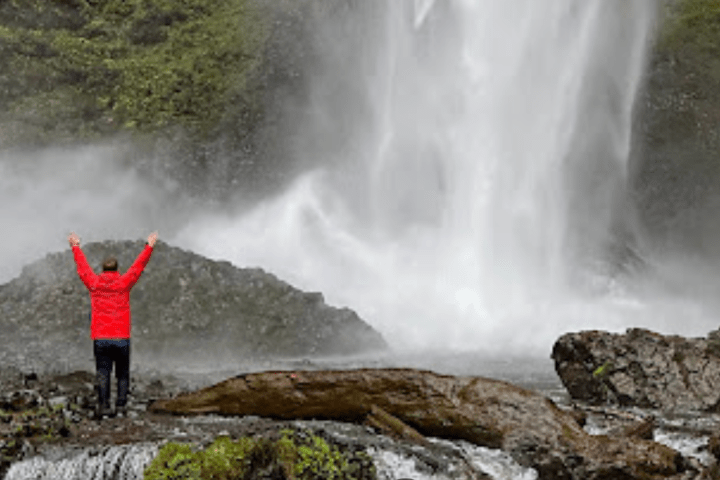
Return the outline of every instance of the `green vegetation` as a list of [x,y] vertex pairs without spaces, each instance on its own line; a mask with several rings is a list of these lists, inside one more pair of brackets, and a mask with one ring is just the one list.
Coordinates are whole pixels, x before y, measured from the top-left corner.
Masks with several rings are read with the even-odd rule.
[[323,438],[306,433],[301,433],[285,430],[276,442],[266,438],[254,438],[244,437],[234,441],[227,437],[218,437],[211,445],[201,450],[194,450],[190,445],[171,442],[165,445],[144,472],[144,477],[148,480],[208,479],[229,480],[252,478],[261,470],[267,478],[306,479],[376,479],[375,471],[370,458],[363,452],[342,451],[336,446],[328,444]]
[[[229,100],[239,101],[250,113],[260,107],[249,85],[252,74],[260,67],[262,47],[269,33],[267,12],[261,11],[258,2],[246,0],[76,0],[50,3],[39,0],[11,0],[3,8],[15,7],[0,17],[0,63],[5,71],[18,72],[19,79],[5,78],[0,79],[6,111],[26,116],[39,113],[53,122],[80,117],[87,120],[77,133],[81,136],[103,128],[108,131],[126,129],[149,131],[178,123],[191,132],[204,134],[221,120]],[[13,11],[23,12],[22,18],[36,18],[30,25],[14,22]]]
[[10,464],[22,458],[24,439],[31,438],[36,442],[53,442],[70,435],[70,421],[65,415],[64,409],[40,407],[35,407],[19,411],[7,411],[0,408],[0,478]]
[[609,360],[603,363],[600,367],[596,368],[593,372],[593,377],[599,379],[603,379],[608,376],[611,371],[613,367],[612,362]]
[[681,0],[670,7],[666,15],[667,19],[660,34],[658,48],[660,52],[671,55],[684,63],[689,64],[700,73],[706,75],[716,81],[720,82],[720,3],[716,0]]

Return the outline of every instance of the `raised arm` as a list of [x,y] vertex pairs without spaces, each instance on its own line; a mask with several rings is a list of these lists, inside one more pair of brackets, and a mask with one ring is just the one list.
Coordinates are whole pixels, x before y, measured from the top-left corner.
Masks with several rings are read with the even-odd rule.
[[124,288],[132,288],[138,280],[144,269],[148,263],[157,239],[157,233],[153,232],[148,238],[146,246],[128,270],[122,275],[121,280]]
[[89,265],[84,254],[80,248],[80,238],[73,232],[68,236],[68,240],[72,249],[79,277],[88,289],[92,289],[95,285],[97,281],[97,276]]

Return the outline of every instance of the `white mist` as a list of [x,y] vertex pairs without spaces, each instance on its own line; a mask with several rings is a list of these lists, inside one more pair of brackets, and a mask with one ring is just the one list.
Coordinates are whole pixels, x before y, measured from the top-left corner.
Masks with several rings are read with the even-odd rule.
[[[546,356],[558,334],[581,328],[619,329],[635,325],[670,331],[704,333],[710,324],[697,304],[656,299],[652,304],[627,297],[613,276],[608,253],[618,215],[623,215],[633,106],[640,85],[655,14],[654,1],[495,0],[416,1],[412,3],[394,2],[386,7],[383,23],[368,26],[368,49],[357,52],[356,77],[349,82],[341,67],[350,63],[336,43],[327,47],[328,56],[337,55],[336,69],[327,68],[316,82],[315,124],[298,129],[308,145],[339,140],[323,136],[321,125],[330,128],[329,111],[358,115],[333,159],[301,176],[285,193],[240,215],[204,216],[179,235],[177,241],[209,256],[267,268],[302,288],[323,291],[330,303],[353,307],[398,349],[469,350],[493,354],[510,353]],[[339,100],[322,94],[340,84],[364,91],[371,108],[331,105]]]

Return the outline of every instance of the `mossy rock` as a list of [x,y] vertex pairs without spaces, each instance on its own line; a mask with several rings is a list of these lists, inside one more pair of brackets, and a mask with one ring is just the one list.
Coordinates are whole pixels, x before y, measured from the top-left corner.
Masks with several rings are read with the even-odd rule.
[[258,478],[262,473],[262,478],[295,479],[314,479],[319,478],[344,480],[377,479],[375,469],[369,456],[361,451],[357,452],[340,448],[309,432],[296,432],[286,429],[278,439],[243,437],[233,441],[227,436],[219,437],[210,445],[203,449],[195,449],[190,445],[171,442],[162,447],[153,461],[144,471],[145,480],[196,479],[220,479],[225,480]]

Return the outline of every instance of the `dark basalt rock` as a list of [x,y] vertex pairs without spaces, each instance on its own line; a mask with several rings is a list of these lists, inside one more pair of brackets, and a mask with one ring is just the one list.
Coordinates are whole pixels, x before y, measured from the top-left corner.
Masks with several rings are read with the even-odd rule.
[[[242,375],[201,390],[150,404],[149,412],[183,415],[214,413],[224,415],[255,415],[278,419],[319,419],[362,422],[369,417],[391,417],[389,423],[401,422],[413,430],[409,435],[422,444],[421,435],[464,440],[486,447],[504,449],[521,465],[537,469],[540,479],[624,479],[669,478],[682,472],[687,466],[679,453],[661,444],[637,438],[590,435],[582,429],[573,415],[560,409],[550,400],[540,394],[501,381],[477,377],[456,377],[409,369],[362,369],[346,371],[280,371]],[[400,433],[406,429],[401,425],[394,429]]]
[[[259,269],[240,269],[227,262],[217,262],[158,241],[148,266],[131,293],[133,356],[156,365],[169,362],[184,364],[191,358],[193,366],[247,358],[327,356],[359,353],[386,349],[387,345],[380,335],[349,309],[331,307],[324,303],[322,294],[303,292]],[[93,358],[89,336],[89,294],[77,275],[72,253],[67,250],[46,257],[25,267],[19,277],[0,287],[0,329],[3,333],[0,361],[4,365],[16,364],[28,372],[51,368],[68,372],[74,367],[86,368]],[[97,271],[103,259],[112,254],[118,258],[121,272],[127,270],[145,245],[138,241],[108,241],[82,245],[91,266]]]
[[588,331],[565,334],[556,341],[552,354],[557,372],[572,398],[595,404],[614,404],[671,410],[691,410],[713,412],[720,412],[720,391],[716,388],[720,383],[720,358],[717,354],[717,332],[713,332],[706,338],[686,338],[678,336],[665,336],[645,329],[628,329],[625,335],[598,331]]

